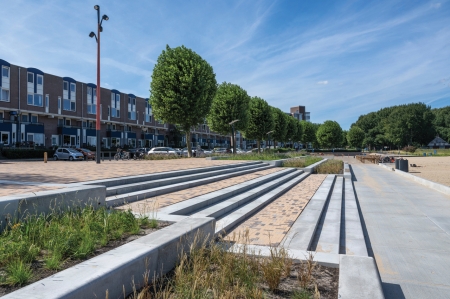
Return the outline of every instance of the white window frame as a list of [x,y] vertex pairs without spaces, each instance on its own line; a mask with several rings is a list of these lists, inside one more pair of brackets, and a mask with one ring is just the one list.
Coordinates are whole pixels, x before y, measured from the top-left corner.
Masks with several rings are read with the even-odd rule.
[[111,94],[111,117],[120,118],[120,94],[112,93]]
[[8,131],[1,131],[0,134],[0,142],[3,142],[2,135],[6,134],[7,136],[8,134],[8,142],[3,144],[5,145],[9,145],[10,136],[10,132]]
[[136,120],[136,98],[130,98],[129,96],[128,101],[128,119],[131,120]]
[[[37,85],[43,85],[44,83],[44,77],[42,75],[38,74],[37,73],[37,78],[36,82],[37,80]],[[39,79],[41,79],[41,83],[39,83]]]
[[95,115],[96,113],[97,100],[96,93],[96,88],[90,87],[88,85],[87,90],[87,113]]
[[[38,115],[36,114],[31,114],[29,121],[31,123],[38,123]],[[33,117],[36,117],[36,122],[33,122]]]
[[[52,144],[50,145],[55,146],[59,146],[59,135],[51,135],[51,142]],[[53,141],[55,137],[56,142],[54,144]]]
[[[6,102],[10,102],[10,93],[9,89],[2,87],[0,89],[0,101]],[[7,98],[3,97],[4,92],[5,93],[7,94]]]
[[[6,66],[2,66],[2,71],[1,76],[4,77],[10,78],[10,67]],[[7,70],[7,76],[4,76],[3,73],[4,70]]]
[[[27,105],[41,107],[43,107],[44,98],[42,94],[32,93],[28,93],[27,96]],[[40,96],[40,104],[39,106],[39,101],[37,105],[36,103],[36,96]],[[29,100],[30,98],[31,95],[32,102],[31,100],[31,104]]]
[[[27,72],[27,83],[35,84],[34,83],[34,73],[30,72]],[[31,82],[29,81],[30,77],[31,74],[32,81]]]

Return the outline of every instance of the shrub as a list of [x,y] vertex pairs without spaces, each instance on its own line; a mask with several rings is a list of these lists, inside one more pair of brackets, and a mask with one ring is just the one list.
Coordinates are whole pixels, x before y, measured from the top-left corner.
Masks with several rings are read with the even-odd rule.
[[182,156],[171,154],[149,154],[144,156],[144,159],[149,160],[166,160],[175,159],[179,159],[183,158]]
[[303,168],[309,166],[322,160],[322,158],[318,157],[304,157],[306,158],[301,158],[289,159],[283,162],[283,167],[294,167]]
[[3,149],[2,152],[2,156],[3,156],[9,159],[22,159],[39,158],[43,158],[44,156],[44,152],[47,152],[49,160],[54,155],[55,151],[56,150],[48,149]]
[[402,150],[406,152],[413,153],[416,151],[417,147],[413,146],[407,146],[402,149]]
[[328,160],[324,163],[323,163],[316,167],[315,173],[320,174],[342,174],[343,172],[343,161],[339,160]]

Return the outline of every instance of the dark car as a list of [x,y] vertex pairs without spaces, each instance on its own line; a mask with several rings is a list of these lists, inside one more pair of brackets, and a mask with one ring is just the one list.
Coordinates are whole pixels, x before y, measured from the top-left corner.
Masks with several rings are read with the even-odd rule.
[[89,160],[90,159],[95,160],[95,153],[92,151],[88,149],[82,148],[76,148],[77,151],[83,154],[85,160]]

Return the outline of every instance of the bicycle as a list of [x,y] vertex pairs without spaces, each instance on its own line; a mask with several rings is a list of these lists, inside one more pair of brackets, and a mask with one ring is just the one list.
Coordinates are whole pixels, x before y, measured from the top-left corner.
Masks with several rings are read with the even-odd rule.
[[129,152],[127,152],[123,150],[118,150],[114,157],[114,158],[117,162],[119,159],[126,160],[124,159],[129,160]]
[[144,159],[144,153],[139,151],[136,151],[133,157],[134,160],[140,160]]

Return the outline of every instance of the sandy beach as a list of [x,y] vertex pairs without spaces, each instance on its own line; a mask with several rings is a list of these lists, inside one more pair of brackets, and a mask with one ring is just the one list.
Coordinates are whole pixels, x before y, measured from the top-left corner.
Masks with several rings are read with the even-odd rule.
[[409,167],[409,173],[431,181],[433,181],[450,187],[450,157],[406,157],[408,160],[408,164],[416,164],[418,167]]

